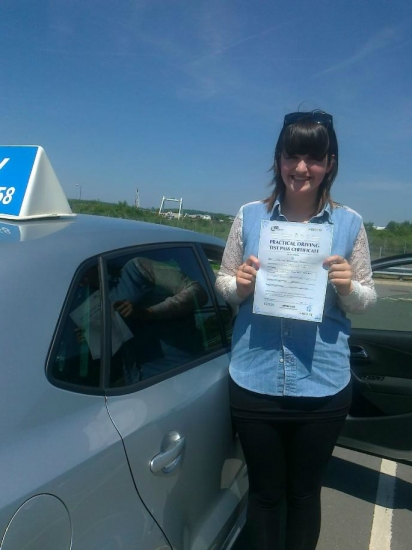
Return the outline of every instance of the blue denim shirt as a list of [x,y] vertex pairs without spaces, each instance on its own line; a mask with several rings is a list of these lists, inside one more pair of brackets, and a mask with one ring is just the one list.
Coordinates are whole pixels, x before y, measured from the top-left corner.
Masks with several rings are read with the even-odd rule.
[[[234,327],[230,368],[231,377],[239,385],[247,389],[258,393],[281,396],[312,396],[317,397],[336,394],[348,384],[350,379],[349,349],[348,340],[350,329],[350,322],[338,304],[338,298],[334,287],[328,282],[323,318],[321,323],[252,314],[253,295],[240,304]],[[337,254],[349,259],[362,223],[361,217],[355,212],[343,206],[331,208],[328,204],[319,214],[311,219],[309,223],[323,223],[334,224],[331,255]],[[272,212],[268,212],[265,204],[259,202],[246,205],[243,210],[243,231],[244,261],[252,254],[257,257],[261,220],[287,220],[280,212],[280,203],[276,202]]]

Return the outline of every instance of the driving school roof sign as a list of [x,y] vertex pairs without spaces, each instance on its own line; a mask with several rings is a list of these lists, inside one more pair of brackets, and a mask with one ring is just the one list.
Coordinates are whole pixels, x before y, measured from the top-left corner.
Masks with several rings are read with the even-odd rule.
[[0,218],[25,220],[26,219],[62,216],[74,216],[61,186],[43,148],[38,146],[0,146]]

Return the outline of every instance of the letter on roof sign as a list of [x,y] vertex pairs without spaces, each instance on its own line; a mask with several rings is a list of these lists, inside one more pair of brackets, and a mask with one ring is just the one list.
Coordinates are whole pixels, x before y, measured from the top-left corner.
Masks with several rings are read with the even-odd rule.
[[2,162],[0,164],[0,170],[5,166],[10,159],[11,158],[4,158]]

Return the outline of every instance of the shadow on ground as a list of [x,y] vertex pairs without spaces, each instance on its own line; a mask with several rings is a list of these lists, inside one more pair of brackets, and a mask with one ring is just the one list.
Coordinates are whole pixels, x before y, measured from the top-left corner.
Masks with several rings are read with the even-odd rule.
[[[379,502],[377,499],[377,492],[380,475],[390,477],[366,466],[362,465],[337,457],[333,456],[330,461],[324,481],[324,486],[341,492],[370,503],[385,506],[385,502]],[[402,479],[397,478],[395,484],[395,496],[394,509],[404,509],[412,511],[412,484]]]

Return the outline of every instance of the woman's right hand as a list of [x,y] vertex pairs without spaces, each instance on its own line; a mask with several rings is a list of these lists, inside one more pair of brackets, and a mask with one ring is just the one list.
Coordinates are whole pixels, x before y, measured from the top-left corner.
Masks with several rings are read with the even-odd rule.
[[246,262],[242,263],[239,267],[236,273],[236,280],[237,292],[238,296],[244,299],[254,292],[256,276],[258,270],[260,266],[258,258],[252,255],[247,258]]

